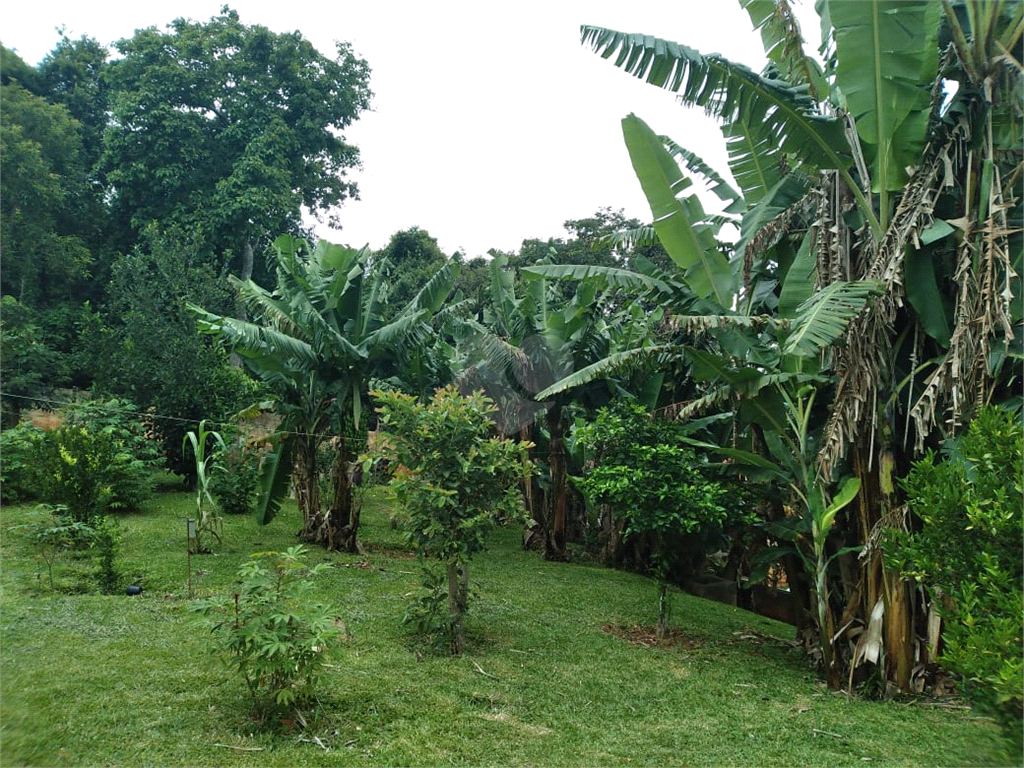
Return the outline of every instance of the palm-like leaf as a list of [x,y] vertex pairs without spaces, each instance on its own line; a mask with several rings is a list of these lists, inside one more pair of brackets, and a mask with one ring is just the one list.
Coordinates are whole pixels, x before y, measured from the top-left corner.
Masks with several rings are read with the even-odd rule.
[[799,306],[792,331],[784,343],[782,351],[785,355],[810,356],[835,343],[842,337],[849,322],[858,315],[872,296],[880,295],[885,288],[881,281],[863,280],[857,281],[832,283],[815,294]]
[[535,399],[542,401],[598,380],[610,377],[624,370],[639,368],[657,363],[664,363],[677,355],[677,345],[655,345],[624,350],[610,355],[576,371],[538,393]]
[[741,123],[766,136],[774,137],[777,151],[796,158],[810,170],[835,169],[842,175],[876,234],[882,232],[870,204],[849,173],[853,160],[841,121],[819,113],[816,103],[803,86],[794,86],[758,75],[745,66],[734,63],[716,54],[704,55],[684,45],[647,35],[624,33],[593,26],[582,26],[581,31],[582,43],[588,45],[605,58],[615,57],[615,65],[652,84],[676,92],[683,103],[701,107],[724,124]]
[[457,262],[450,260],[433,275],[399,314],[424,310],[432,314],[438,311],[450,294],[461,269],[461,265]]
[[715,170],[694,153],[686,149],[667,136],[659,136],[663,145],[673,158],[684,165],[690,172],[702,177],[709,183],[709,190],[725,203],[733,203],[741,200],[741,195]]
[[637,228],[614,233],[604,236],[601,241],[615,249],[630,250],[638,246],[658,244],[657,233],[651,225],[644,225]]
[[592,281],[600,288],[615,288],[638,292],[654,290],[666,295],[673,291],[668,283],[660,279],[622,268],[593,265],[535,265],[521,269],[524,279],[548,278],[561,280]]
[[280,510],[283,500],[287,493],[291,470],[291,440],[279,440],[274,449],[263,458],[260,468],[259,492],[257,500],[256,517],[258,525],[268,525]]
[[776,186],[784,175],[783,159],[777,151],[774,137],[751,129],[746,124],[737,122],[723,126],[722,131],[725,137],[730,169],[739,186],[743,191],[743,199],[749,205],[756,203],[766,196],[772,188]]
[[883,228],[888,218],[886,192],[902,188],[908,178],[905,168],[916,163],[925,144],[931,89],[936,75],[938,52],[937,40],[940,5],[926,0],[863,0],[852,2],[828,1],[838,61],[836,76],[855,122],[858,136],[872,149],[872,189],[882,194],[881,213]]
[[735,286],[735,279],[726,259],[718,250],[711,227],[701,222],[705,215],[696,195],[681,198],[682,193],[691,185],[659,138],[646,123],[633,114],[622,120],[624,137],[635,171],[650,205],[658,237],[671,258],[684,272],[684,278],[693,291],[702,298],[711,298],[722,307],[731,307]]
[[789,82],[806,85],[812,97],[820,101],[828,92],[828,86],[819,63],[805,54],[803,47],[804,42],[798,22],[792,8],[787,0],[740,0],[740,4],[748,13],[754,28],[760,32],[765,53],[769,60],[774,62]]

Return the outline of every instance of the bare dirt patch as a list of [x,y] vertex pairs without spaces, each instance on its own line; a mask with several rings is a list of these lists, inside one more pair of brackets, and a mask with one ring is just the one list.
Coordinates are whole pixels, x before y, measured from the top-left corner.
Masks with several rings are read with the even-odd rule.
[[702,646],[705,641],[687,636],[680,628],[668,628],[664,638],[659,640],[656,626],[640,625],[635,624],[627,626],[622,625],[604,624],[601,628],[604,632],[626,640],[635,645],[642,645],[648,647],[681,647],[687,649],[692,649]]

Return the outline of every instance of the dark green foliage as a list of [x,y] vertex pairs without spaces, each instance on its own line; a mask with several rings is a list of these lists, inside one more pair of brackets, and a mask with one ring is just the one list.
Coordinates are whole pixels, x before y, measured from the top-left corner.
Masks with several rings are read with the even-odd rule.
[[102,134],[108,123],[109,113],[109,84],[104,75],[110,53],[109,48],[95,39],[83,36],[77,40],[73,40],[63,34],[56,48],[45,57],[38,67],[38,74],[41,85],[41,94],[53,103],[63,105],[72,117],[83,127],[83,156],[87,167],[92,169],[98,161],[102,147]]
[[25,502],[39,498],[41,479],[38,458],[39,448],[45,437],[43,430],[28,423],[23,423],[0,432],[0,500],[6,505]]
[[333,616],[324,605],[310,600],[315,588],[312,579],[330,566],[323,562],[309,569],[301,562],[307,551],[301,545],[288,548],[285,552],[264,552],[255,554],[238,568],[239,588],[228,598],[213,599],[196,604],[197,609],[217,617],[213,629],[219,650],[225,657],[228,667],[243,678],[252,697],[254,710],[265,718],[284,715],[308,703],[314,694],[329,652],[340,639],[341,631]]
[[15,296],[22,303],[36,308],[67,300],[87,275],[92,257],[78,230],[86,223],[82,214],[92,194],[82,154],[81,125],[60,105],[51,104],[14,83],[0,86],[3,110],[0,120],[0,152],[3,156],[4,171],[0,184],[0,239],[4,263],[0,284],[3,294]]
[[439,388],[428,403],[420,403],[411,395],[376,390],[371,393],[380,403],[381,450],[386,458],[406,468],[390,482],[402,507],[407,526],[406,538],[421,555],[439,559],[447,565],[449,612],[447,627],[453,653],[460,653],[464,644],[463,622],[468,600],[468,561],[486,546],[486,535],[495,525],[525,518],[518,482],[529,479],[528,444],[495,437],[494,404],[480,392],[462,398],[454,387]]
[[141,408],[156,411],[153,429],[171,469],[192,481],[195,476],[195,463],[181,454],[183,436],[204,418],[221,423],[259,398],[256,385],[241,370],[230,365],[226,353],[207,338],[197,334],[194,318],[184,308],[190,300],[226,310],[234,306],[229,286],[209,265],[210,254],[194,233],[164,232],[154,228],[146,231],[144,245],[114,263],[104,323],[90,328],[87,338],[93,356],[96,375],[95,386],[99,391],[131,399]]
[[50,387],[59,379],[60,355],[49,343],[39,323],[38,313],[20,302],[12,296],[6,295],[0,299],[0,358],[3,362],[3,377],[2,424],[4,428],[13,426],[17,423],[20,410],[30,404],[32,397],[43,397],[50,394]]
[[749,520],[749,512],[729,507],[725,487],[707,477],[707,463],[681,442],[683,430],[677,422],[655,421],[643,407],[633,401],[620,401],[612,407],[600,409],[594,421],[577,430],[576,438],[593,452],[596,464],[575,482],[591,504],[609,504],[623,523],[623,540],[642,538],[648,545],[647,556],[650,568],[660,584],[659,627],[663,632],[668,618],[667,585],[699,575],[703,569],[706,551],[722,543],[727,528]]
[[[243,24],[238,13],[227,7],[204,23],[178,17],[162,31],[153,25],[115,43],[120,55],[106,67],[111,112],[100,169],[117,193],[112,200],[113,215],[137,231],[153,221],[198,229],[214,254],[232,254],[231,270],[247,279],[247,245],[259,255],[273,233],[300,231],[303,205],[316,215],[333,208],[355,193],[355,185],[345,177],[348,170],[358,164],[358,149],[345,142],[343,132],[370,103],[369,66],[340,41],[332,55],[323,55],[298,32],[276,33],[263,26]],[[259,280],[268,275],[260,262],[251,273]]]
[[221,513],[233,515],[249,514],[255,512],[259,481],[259,469],[262,452],[256,448],[247,444],[243,439],[239,438],[229,442],[225,439],[225,446],[218,452],[210,481],[210,491]]
[[59,412],[67,424],[80,426],[94,433],[100,433],[112,437],[119,447],[120,451],[110,471],[110,496],[108,508],[112,510],[137,510],[152,494],[152,472],[163,468],[164,460],[158,443],[150,437],[149,428],[144,422],[135,404],[125,399],[111,398],[94,398],[66,406]]
[[123,584],[123,576],[119,568],[119,561],[121,536],[117,522],[109,516],[104,515],[97,518],[91,526],[90,545],[96,564],[95,579],[102,594],[112,595],[119,592]]
[[88,522],[108,510],[136,510],[152,494],[152,474],[161,464],[158,450],[137,419],[135,405],[123,400],[112,399],[108,401],[99,400],[70,405],[60,412],[65,422],[55,429],[37,434],[28,428],[15,429],[15,446],[21,441],[19,430],[24,430],[25,440],[35,449],[32,458],[38,466],[26,476],[30,482],[38,482],[39,496],[50,503],[64,505],[73,520]]
[[911,509],[921,522],[921,530],[911,533],[893,532],[885,544],[890,566],[928,586],[944,621],[942,664],[964,677],[966,692],[978,708],[995,717],[1013,742],[1019,760],[1021,750],[1022,706],[1024,699],[1024,637],[1020,620],[1024,612],[1024,546],[1022,542],[1022,449],[1024,434],[1019,415],[990,405],[978,413],[963,436],[947,442],[941,460],[932,452],[915,464],[902,483]]
[[435,238],[431,237],[427,231],[416,227],[394,233],[387,246],[378,254],[386,263],[388,285],[387,292],[387,305],[384,311],[385,318],[390,320],[415,297],[418,292],[449,259],[440,249]]

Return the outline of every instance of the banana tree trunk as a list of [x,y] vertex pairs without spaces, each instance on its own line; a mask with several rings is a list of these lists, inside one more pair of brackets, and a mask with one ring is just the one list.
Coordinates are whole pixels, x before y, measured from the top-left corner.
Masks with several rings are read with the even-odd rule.
[[907,582],[888,569],[883,569],[884,599],[885,666],[888,678],[893,681],[901,692],[911,692],[911,675],[914,664],[914,610],[913,593]]
[[550,437],[550,453],[549,457],[550,477],[550,485],[548,517],[549,530],[546,539],[545,558],[555,560],[564,560],[566,556],[567,509],[566,502],[567,479],[566,456],[564,442],[564,428],[561,403],[557,402],[550,407],[546,416],[546,422]]
[[820,645],[822,656],[822,660],[828,686],[830,690],[840,690],[842,682],[841,671],[837,665],[832,640],[834,633],[834,624],[829,604],[825,551],[823,546],[818,546],[816,556],[815,581],[815,596]]
[[360,505],[355,503],[349,469],[351,462],[350,452],[345,439],[340,438],[333,471],[333,500],[327,516],[324,542],[327,549],[333,551],[358,552],[357,536],[360,516]]
[[[886,681],[905,693],[912,692],[912,674],[915,656],[915,617],[917,613],[916,594],[907,583],[885,568],[881,552],[876,549],[865,558],[859,558],[862,590],[848,596],[847,614],[859,617],[866,628],[869,624],[872,610],[881,598],[884,606],[882,633],[884,653],[884,674]],[[867,544],[877,537],[878,526],[891,525],[890,514],[894,482],[895,459],[890,451],[883,449],[871,462],[868,447],[859,441],[852,450],[854,472],[861,480],[861,490],[856,503],[857,517],[855,530],[861,544]]]
[[319,488],[317,478],[316,453],[316,440],[311,434],[298,437],[293,467],[293,480],[298,506],[303,518],[303,527],[301,535],[304,539],[314,538],[320,512]]

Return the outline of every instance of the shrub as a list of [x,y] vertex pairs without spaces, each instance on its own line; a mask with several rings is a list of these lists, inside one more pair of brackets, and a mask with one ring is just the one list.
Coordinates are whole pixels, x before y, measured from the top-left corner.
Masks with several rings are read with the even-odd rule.
[[691,449],[680,444],[681,432],[676,422],[657,422],[637,403],[620,403],[614,407],[601,409],[593,422],[578,429],[576,438],[596,453],[597,463],[582,477],[574,480],[590,504],[611,504],[623,522],[623,540],[645,536],[649,543],[649,565],[659,584],[659,635],[664,635],[669,617],[668,585],[672,581],[699,575],[708,547],[719,544],[727,527],[743,521],[745,514],[728,508],[725,489],[718,482],[705,478],[701,468],[707,464]]
[[16,426],[0,432],[0,492],[3,504],[15,504],[33,500],[39,498],[41,482],[38,460],[38,452],[45,435],[44,430],[26,423],[21,423]]
[[100,516],[91,525],[90,546],[93,551],[96,564],[95,577],[97,584],[102,594],[116,594],[122,586],[123,577],[119,569],[118,559],[120,548],[121,537],[117,522],[108,516]]
[[309,569],[301,563],[307,549],[300,545],[283,552],[265,552],[255,554],[239,568],[240,587],[227,600],[217,599],[197,603],[196,609],[219,617],[212,627],[219,648],[230,668],[242,677],[252,697],[254,709],[263,716],[283,715],[309,701],[320,679],[327,654],[340,639],[341,631],[325,606],[311,601],[312,578],[330,566],[324,562]]
[[117,466],[130,461],[130,455],[122,455],[118,442],[108,433],[91,431],[83,427],[65,424],[47,433],[39,448],[39,465],[43,499],[51,503],[65,506],[73,520],[89,523],[96,517],[104,513],[112,496],[112,482]]
[[110,489],[108,508],[115,510],[136,510],[152,496],[153,472],[165,466],[159,444],[149,436],[134,403],[124,399],[111,398],[107,399],[92,399],[67,406],[60,411],[66,424],[81,427],[92,433],[101,434],[112,439],[116,446],[107,475]]
[[920,530],[912,533],[892,532],[884,543],[889,566],[927,586],[944,621],[941,664],[964,678],[965,692],[980,710],[994,716],[1014,742],[1019,760],[1024,690],[1024,638],[1021,621],[1024,610],[1024,546],[1022,542],[1022,448],[1024,433],[1019,417],[996,407],[983,408],[964,435],[945,444],[942,461],[932,452],[916,463],[902,483],[910,508],[921,522]]
[[210,491],[221,512],[234,515],[248,514],[255,511],[257,494],[259,489],[259,472],[261,456],[259,451],[245,444],[244,440],[237,439],[230,442],[226,440],[223,448],[217,453],[210,484]]
[[[382,456],[403,466],[408,471],[395,474],[392,484],[407,520],[406,538],[422,556],[439,558],[447,569],[448,622],[446,627],[453,655],[461,653],[464,643],[463,625],[468,603],[468,561],[485,547],[487,533],[495,524],[526,519],[517,485],[531,469],[525,455],[530,444],[497,438],[491,415],[498,409],[480,391],[464,398],[451,386],[438,390],[425,405],[406,393],[374,391],[370,392],[380,403],[380,428],[387,436],[380,441]],[[416,602],[407,615],[417,622],[430,615],[417,608],[436,604],[437,582],[426,576],[427,598]]]
[[54,566],[61,555],[70,548],[90,541],[93,535],[94,529],[86,523],[72,520],[66,513],[66,508],[62,506],[52,506],[43,504],[36,508],[36,518],[31,522],[16,526],[11,530],[24,534],[28,540],[37,550],[38,555],[46,565],[50,590],[55,589],[54,574]]

